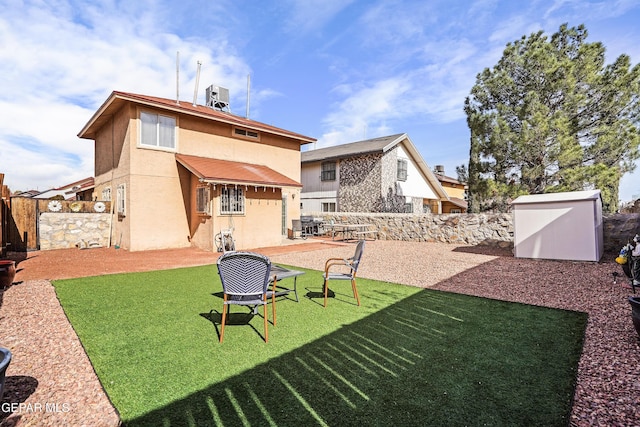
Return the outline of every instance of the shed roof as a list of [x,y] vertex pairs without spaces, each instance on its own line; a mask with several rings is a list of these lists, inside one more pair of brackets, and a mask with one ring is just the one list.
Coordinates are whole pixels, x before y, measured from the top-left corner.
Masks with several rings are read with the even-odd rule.
[[546,203],[551,203],[573,201],[598,200],[601,199],[600,190],[586,190],[582,191],[564,192],[555,193],[537,194],[520,196],[511,202],[512,205],[523,204]]
[[237,184],[264,187],[302,187],[302,184],[266,166],[225,160],[180,154],[176,154],[176,160],[196,176],[204,181],[213,183],[224,184]]

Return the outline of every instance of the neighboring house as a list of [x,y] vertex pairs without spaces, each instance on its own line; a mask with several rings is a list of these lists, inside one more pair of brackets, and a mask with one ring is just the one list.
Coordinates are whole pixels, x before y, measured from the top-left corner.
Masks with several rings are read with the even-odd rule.
[[442,213],[466,213],[468,205],[466,199],[467,184],[451,177],[445,176],[444,166],[440,165],[435,165],[434,172],[436,177],[449,197],[449,201],[443,201],[442,206]]
[[[112,242],[131,251],[195,246],[208,250],[216,250],[216,235],[222,230],[232,229],[237,250],[281,244],[294,218],[299,218],[300,164],[300,147],[315,139],[209,107],[186,102],[130,93],[113,92],[79,133],[78,137],[95,140],[95,181],[94,198],[98,200],[113,200]],[[219,105],[210,100],[208,91],[207,105]]]
[[39,199],[50,199],[56,196],[62,196],[66,200],[72,201],[75,200],[91,200],[91,195],[94,183],[93,177],[90,177],[56,188],[44,191],[32,196],[32,198]]
[[420,213],[426,212],[441,213],[443,202],[448,200],[447,194],[410,139],[407,134],[397,134],[357,142],[302,152],[302,178],[303,188],[300,200],[302,212],[397,212]]

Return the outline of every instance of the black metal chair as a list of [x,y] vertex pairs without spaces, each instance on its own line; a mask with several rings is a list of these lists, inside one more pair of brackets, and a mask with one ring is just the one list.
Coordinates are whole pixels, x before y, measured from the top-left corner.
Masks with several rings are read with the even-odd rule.
[[10,363],[12,358],[12,354],[8,349],[4,348],[0,348],[0,401],[2,400],[4,389],[6,371]]
[[[323,275],[324,281],[324,305],[326,308],[328,293],[328,280],[348,280],[351,282],[353,294],[356,299],[358,307],[360,304],[360,300],[356,285],[356,276],[357,272],[365,246],[365,240],[360,240],[357,245],[354,255],[350,258],[346,259],[338,258],[331,258],[326,261]],[[334,272],[330,272],[330,269],[336,267],[346,267],[346,271]]]
[[255,314],[259,305],[263,305],[264,331],[264,340],[268,343],[268,319],[267,308],[268,298],[272,299],[273,323],[275,327],[276,318],[275,292],[267,290],[270,281],[271,265],[270,259],[260,254],[249,252],[227,252],[218,258],[217,266],[223,289],[223,309],[219,342],[223,342],[226,319],[229,305],[238,305],[251,306]]

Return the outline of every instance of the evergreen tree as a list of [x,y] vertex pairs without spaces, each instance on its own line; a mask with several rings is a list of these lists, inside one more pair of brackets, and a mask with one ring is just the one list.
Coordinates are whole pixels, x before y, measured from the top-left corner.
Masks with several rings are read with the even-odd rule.
[[475,85],[464,103],[471,135],[468,179],[470,212],[505,211],[510,201],[519,195],[591,189],[601,189],[605,212],[614,212],[618,205],[618,188],[621,177],[634,169],[634,161],[640,157],[640,65],[631,66],[630,57],[622,55],[609,65],[605,65],[605,48],[600,42],[586,43],[587,31],[583,26],[569,28],[565,23],[549,40],[541,31],[507,45],[499,62],[491,69],[486,69],[477,76]]

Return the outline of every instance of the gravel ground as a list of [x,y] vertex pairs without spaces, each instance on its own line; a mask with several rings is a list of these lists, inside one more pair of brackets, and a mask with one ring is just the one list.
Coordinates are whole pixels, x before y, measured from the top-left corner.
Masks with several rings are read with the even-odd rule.
[[[580,363],[571,424],[575,426],[640,426],[640,380],[638,374],[640,363],[640,341],[633,327],[627,298],[631,293],[622,277],[614,284],[612,272],[623,272],[608,254],[601,263],[517,259],[506,251],[442,244],[384,241],[368,241],[358,276],[498,299],[587,312],[589,316],[584,348]],[[100,385],[84,351],[61,308],[49,279],[204,264],[215,262],[216,255],[192,249],[164,251],[133,252],[104,249],[51,251],[32,253],[18,265],[16,284],[0,294],[0,344],[14,352],[14,359],[10,365],[0,415],[0,426],[117,426],[119,418]],[[269,256],[275,262],[322,270],[325,258],[353,255],[354,244],[303,243],[279,249],[267,248],[257,251]],[[7,405],[24,405],[12,411]]]

